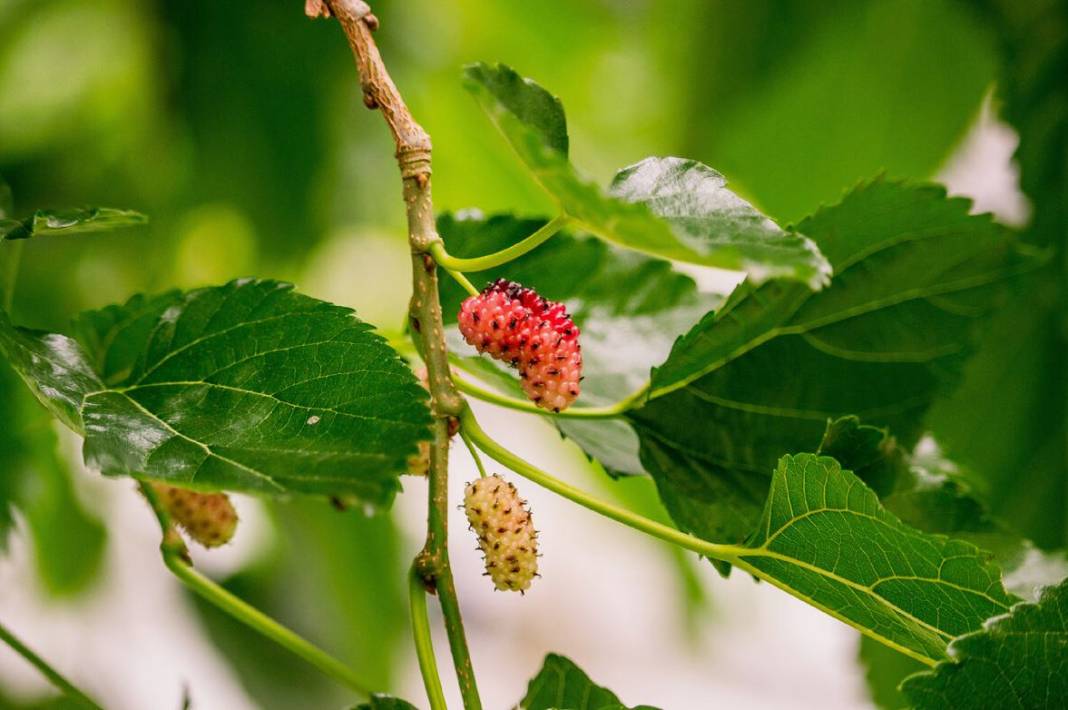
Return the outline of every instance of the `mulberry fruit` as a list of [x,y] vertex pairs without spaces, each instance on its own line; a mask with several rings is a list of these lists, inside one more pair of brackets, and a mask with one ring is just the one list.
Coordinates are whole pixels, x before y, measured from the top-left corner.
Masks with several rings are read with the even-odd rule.
[[156,482],[151,484],[160,502],[165,508],[170,516],[191,538],[207,548],[217,547],[230,541],[235,533],[238,521],[237,514],[229,497],[224,493],[203,493]]
[[460,330],[466,341],[479,351],[518,368],[525,393],[539,407],[556,412],[566,409],[579,396],[582,367],[582,359],[578,328],[567,313],[563,304],[546,300],[533,290],[503,279],[491,283],[478,295],[467,298],[463,303],[458,317]]
[[531,515],[524,501],[519,498],[515,486],[495,474],[469,483],[465,488],[464,506],[470,526],[478,536],[480,548],[484,556],[487,573],[498,590],[526,592],[537,573],[537,534],[533,527]]

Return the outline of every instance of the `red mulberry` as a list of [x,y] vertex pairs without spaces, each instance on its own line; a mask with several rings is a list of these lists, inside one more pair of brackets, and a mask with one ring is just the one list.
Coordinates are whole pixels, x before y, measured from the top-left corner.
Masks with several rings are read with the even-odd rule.
[[556,412],[566,409],[579,396],[582,367],[582,360],[578,329],[562,304],[544,299],[533,290],[501,278],[490,284],[479,295],[470,297],[463,302],[458,318],[460,330],[466,341],[480,351],[518,368],[525,393],[539,407]]

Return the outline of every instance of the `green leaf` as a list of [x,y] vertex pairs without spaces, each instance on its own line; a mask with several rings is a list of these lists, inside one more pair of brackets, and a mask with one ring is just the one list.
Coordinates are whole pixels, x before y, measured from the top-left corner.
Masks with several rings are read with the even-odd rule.
[[484,104],[491,116],[498,112],[507,112],[521,124],[536,132],[546,147],[566,157],[569,151],[569,140],[564,109],[561,100],[529,78],[522,77],[508,66],[502,64],[492,67],[482,63],[468,65],[464,70],[465,84]]
[[[14,426],[2,426],[0,430],[0,553],[6,550],[8,537],[14,526],[14,518],[13,513],[19,492],[21,479],[19,465],[24,454],[24,443]],[[18,383],[5,369],[0,368],[0,411],[10,413],[15,411],[15,401]]]
[[51,418],[40,408],[8,369],[0,366],[0,412],[7,414],[7,423],[0,432],[0,551],[4,546],[13,521],[11,511],[16,508],[22,512],[33,548],[36,571],[45,590],[57,597],[74,595],[84,590],[95,578],[100,569],[106,540],[106,530],[98,518],[84,509],[74,490],[70,465],[61,454]]
[[[927,179],[941,169],[973,121],[996,75],[994,37],[979,20],[975,4],[946,0],[828,3],[780,0],[770,5],[711,5],[699,20],[702,41],[670,73],[684,82],[686,103],[674,115],[689,117],[686,151],[704,158],[730,176],[735,187],[779,221],[792,222],[833,201],[854,183],[883,169],[894,177]],[[1032,4],[1005,0],[1025,13]]]
[[85,437],[84,455],[87,465],[109,475],[134,475],[191,487],[275,494],[293,492],[353,495],[373,504],[387,504],[399,486],[397,475],[405,470],[405,459],[426,436],[429,418],[424,391],[392,349],[349,310],[294,293],[289,285],[271,281],[238,280],[224,286],[131,299],[127,304],[84,314],[77,324],[78,339],[23,330],[0,320],[0,348],[43,402]]
[[912,457],[885,428],[861,424],[859,418],[850,416],[829,422],[818,452],[836,459],[843,467],[851,470],[878,494],[883,505],[904,522],[925,532],[951,535],[966,539],[985,549],[1004,551],[1005,555],[997,555],[1001,563],[1010,562],[1023,541],[991,516],[984,504],[950,462],[936,456]]
[[833,459],[809,454],[783,456],[773,474],[769,496],[760,522],[735,559],[734,563],[891,647],[930,665],[945,657],[946,644],[955,637],[978,628],[989,617],[1006,611],[1014,599],[1004,591],[997,566],[969,542],[926,534],[909,527],[883,508],[873,491]]
[[[773,222],[727,188],[727,181],[721,174],[697,161],[669,157],[649,158],[619,171],[611,182],[610,193],[624,201],[647,205],[651,211],[669,224],[677,239],[696,253],[711,249],[715,255],[715,261],[700,260],[696,262],[746,272],[751,283],[759,284],[771,279],[782,278],[805,282],[813,291],[822,288],[830,279],[831,267],[814,243],[806,237],[793,232],[785,232]],[[672,254],[661,254],[670,258],[683,258]]]
[[14,327],[5,311],[0,310],[0,350],[40,402],[73,431],[84,432],[81,410],[85,393],[103,389],[103,384],[91,365],[78,341],[63,335]]
[[0,175],[0,220],[5,220],[9,218],[13,212],[13,198],[12,191],[8,183]]
[[[1054,556],[1043,556],[1027,541],[991,516],[986,506],[968,484],[966,476],[937,454],[910,456],[885,429],[864,425],[855,417],[847,417],[829,423],[819,453],[833,457],[845,468],[851,469],[877,493],[883,505],[905,523],[927,533],[947,534],[992,552],[1004,574],[1005,588],[1025,598],[1033,597],[1036,588],[1058,580],[1068,573],[1065,563]],[[860,657],[874,702],[881,707],[895,710],[908,704],[897,688],[904,678],[924,668],[918,662],[865,637],[861,640]]]
[[830,273],[826,261],[808,239],[782,230],[725,187],[727,181],[715,171],[697,162],[675,158],[650,158],[617,174],[609,193],[579,175],[567,158],[565,117],[558,101],[530,79],[524,79],[506,65],[474,64],[465,69],[465,83],[540,184],[559,203],[561,210],[580,226],[605,240],[651,255],[705,265],[746,271],[755,284],[774,278],[788,278],[820,289]]
[[[273,543],[253,564],[224,581],[225,588],[327,650],[358,672],[368,687],[391,688],[395,654],[410,637],[404,584],[407,561],[396,526],[387,514],[368,516],[361,510],[336,511],[326,500],[299,498],[265,501]],[[351,693],[310,665],[295,662],[291,652],[281,646],[262,642],[262,635],[190,592],[190,596],[211,639],[234,670],[257,707],[266,710],[290,710],[294,708],[339,708],[351,701]]]
[[860,639],[859,658],[865,677],[872,702],[878,707],[884,710],[898,710],[908,707],[909,703],[899,689],[900,683],[904,678],[917,672],[926,670],[928,666],[869,637],[862,635]]
[[394,697],[378,694],[373,694],[368,702],[355,706],[352,710],[417,710],[415,706],[403,700]]
[[147,218],[139,212],[99,207],[71,208],[59,210],[39,210],[22,220],[6,219],[0,220],[0,241],[7,240],[26,239],[34,237],[107,231],[147,223]]
[[[606,405],[620,400],[647,384],[652,367],[666,357],[674,340],[720,302],[719,297],[698,292],[692,278],[674,271],[668,262],[612,247],[598,240],[561,233],[537,249],[499,268],[470,275],[477,282],[506,278],[536,289],[547,298],[566,302],[577,325],[581,328],[585,381],[576,407]],[[466,214],[462,218],[444,214],[438,218],[438,228],[452,254],[465,257],[494,252],[516,242],[540,227],[544,221],[504,215],[481,216]],[[589,421],[553,418],[552,422],[613,473],[638,474],[644,472],[638,457],[638,440],[632,429],[622,421]],[[460,365],[508,393],[523,398],[513,371],[495,369],[486,358]],[[468,294],[450,279],[442,278],[440,287],[445,323],[455,323],[461,302]],[[455,352],[471,350],[457,338]]]
[[657,710],[649,706],[637,706],[630,708],[622,703],[616,695],[606,688],[597,685],[576,665],[566,657],[556,654],[548,654],[541,670],[530,682],[525,696],[517,707],[522,710]]
[[981,707],[1060,708],[1068,696],[1068,581],[1048,589],[1037,603],[1022,603],[1014,606],[1008,614],[991,620],[982,629],[956,639],[950,647],[950,659],[941,663],[932,671],[908,677],[902,685],[902,690],[916,708],[970,708]]
[[31,410],[24,405],[24,421],[28,423],[24,436],[28,439],[18,506],[25,516],[33,546],[35,568],[45,590],[55,597],[69,597],[86,590],[101,571],[107,539],[107,531],[100,519],[86,510],[79,500],[74,489],[69,462],[61,456],[51,419],[28,397]]
[[874,425],[888,427],[909,448],[923,432],[923,417],[932,402],[952,388],[967,357],[969,336],[974,324],[998,304],[1007,278],[1029,267],[1034,260],[1021,254],[1007,231],[984,216],[969,216],[967,200],[947,199],[941,188],[910,185],[879,179],[856,188],[840,205],[823,209],[800,226],[832,261],[836,274],[830,288],[815,294],[796,284],[773,282],[757,288],[742,284],[717,313],[707,316],[675,344],[667,361],[654,371],[650,402],[626,416],[640,435],[644,467],[656,478],[664,500],[681,529],[726,542],[738,542],[747,535],[760,512],[770,471],[779,455],[816,449],[828,420],[853,414]]
[[1034,216],[1023,238],[1056,252],[1047,267],[1028,278],[1002,313],[986,330],[980,349],[955,397],[934,409],[930,425],[951,456],[972,470],[975,481],[987,491],[995,510],[1044,548],[1064,547],[1068,541],[1068,383],[1063,365],[1068,339],[1064,313],[1068,312],[1068,143],[1068,85],[1058,79],[1068,74],[1068,9],[1063,3],[1047,0],[1031,3],[991,0],[981,3],[989,26],[999,33],[1003,63],[1002,76],[997,86],[1005,117],[1015,126],[1021,140],[1015,158],[1020,167],[1020,186],[1031,200]]

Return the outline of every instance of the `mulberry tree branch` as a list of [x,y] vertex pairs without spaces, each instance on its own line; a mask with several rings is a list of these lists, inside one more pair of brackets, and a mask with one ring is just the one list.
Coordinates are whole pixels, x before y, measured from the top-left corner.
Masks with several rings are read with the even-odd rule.
[[427,590],[438,595],[442,610],[464,705],[467,710],[480,710],[481,706],[449,563],[447,528],[448,500],[447,496],[448,456],[450,425],[464,410],[464,400],[454,385],[450,373],[438,292],[437,265],[428,250],[438,240],[431,194],[431,143],[429,135],[415,120],[388,73],[372,35],[379,23],[367,3],[360,0],[307,0],[306,9],[312,17],[330,13],[337,18],[350,44],[358,71],[365,106],[381,112],[394,139],[407,215],[409,242],[412,254],[413,290],[409,311],[410,325],[415,343],[427,367],[431,411],[434,419],[430,450],[428,529],[426,543],[416,560],[416,567]]

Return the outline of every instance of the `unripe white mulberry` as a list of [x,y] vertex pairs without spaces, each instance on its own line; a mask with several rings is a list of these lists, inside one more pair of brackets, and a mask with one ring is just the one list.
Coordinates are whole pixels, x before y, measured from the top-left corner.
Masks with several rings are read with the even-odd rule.
[[526,502],[520,499],[514,485],[495,474],[469,483],[465,490],[464,506],[469,523],[478,536],[480,548],[484,555],[487,573],[498,590],[526,592],[537,573],[537,536]]
[[230,541],[234,534],[238,523],[238,516],[228,496],[224,493],[203,493],[156,482],[150,483],[160,502],[165,508],[172,519],[178,525],[194,540],[207,548],[217,547]]

